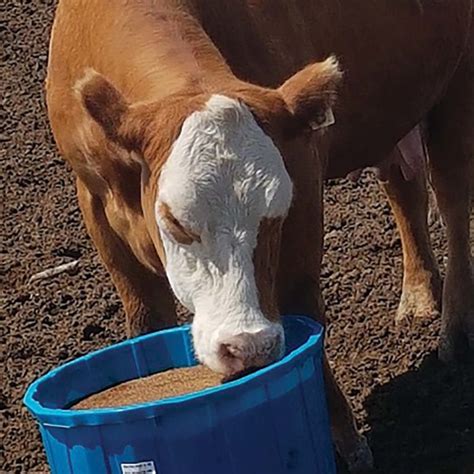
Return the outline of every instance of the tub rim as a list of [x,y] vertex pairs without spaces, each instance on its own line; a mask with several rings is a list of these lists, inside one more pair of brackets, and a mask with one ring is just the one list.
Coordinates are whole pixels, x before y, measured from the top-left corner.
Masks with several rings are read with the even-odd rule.
[[67,367],[74,365],[120,347],[132,345],[138,341],[150,339],[162,334],[190,331],[191,324],[179,326],[148,334],[113,344],[76,358],[53,369],[37,379],[29,386],[23,398],[23,402],[35,418],[43,425],[66,428],[81,426],[92,426],[122,423],[156,417],[163,413],[176,409],[182,409],[231,396],[235,397],[249,389],[281,377],[288,373],[310,356],[316,355],[321,359],[324,330],[322,325],[307,316],[299,315],[284,315],[281,322],[287,321],[292,324],[303,325],[312,330],[306,342],[275,362],[241,378],[220,385],[184,395],[119,407],[74,410],[70,408],[51,408],[43,406],[35,397],[42,384],[46,383]]

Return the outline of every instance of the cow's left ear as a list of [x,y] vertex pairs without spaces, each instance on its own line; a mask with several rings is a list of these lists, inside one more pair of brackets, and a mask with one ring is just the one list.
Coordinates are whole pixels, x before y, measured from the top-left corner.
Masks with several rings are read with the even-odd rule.
[[92,69],[87,69],[83,78],[78,81],[74,87],[75,92],[82,104],[84,108],[91,117],[102,129],[107,137],[111,140],[128,149],[135,149],[138,145],[139,137],[134,135],[131,130],[130,124],[134,115],[133,109],[114,85],[103,76]]
[[339,67],[339,63],[335,57],[331,56],[323,62],[315,63],[309,65],[291,77],[278,89],[295,121],[294,125],[297,129],[316,130],[329,126],[335,122],[332,107],[335,102],[337,94],[337,89],[341,81],[343,75]]

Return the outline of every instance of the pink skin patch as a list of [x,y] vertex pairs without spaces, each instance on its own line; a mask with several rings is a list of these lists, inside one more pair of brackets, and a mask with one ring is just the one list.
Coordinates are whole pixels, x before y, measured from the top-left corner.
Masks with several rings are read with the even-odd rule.
[[[404,137],[400,140],[390,155],[378,165],[370,168],[374,170],[378,179],[382,181],[387,181],[390,170],[392,166],[398,166],[405,180],[410,181],[423,172],[425,163],[427,158],[427,150],[422,135],[420,125],[417,125]],[[359,179],[363,169],[357,169],[347,175],[347,178],[355,182]]]

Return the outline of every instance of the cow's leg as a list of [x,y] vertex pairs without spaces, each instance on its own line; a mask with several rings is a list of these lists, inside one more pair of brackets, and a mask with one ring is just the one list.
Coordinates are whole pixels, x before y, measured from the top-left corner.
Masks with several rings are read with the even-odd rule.
[[91,194],[81,180],[77,178],[77,187],[79,203],[89,233],[97,249],[102,260],[110,274],[124,305],[127,321],[127,332],[130,337],[153,331],[176,324],[176,314],[174,301],[166,279],[158,276],[145,267],[138,261],[129,248],[112,229],[107,218],[101,199]]
[[[319,259],[312,259],[311,251],[306,242],[302,242],[297,237],[295,243],[300,243],[301,247],[293,257],[286,247],[287,240],[283,234],[283,254],[281,258],[281,267],[284,273],[279,280],[280,294],[280,306],[282,314],[308,315],[325,326],[324,312],[319,283],[319,277],[314,269],[320,266]],[[327,401],[333,439],[337,450],[349,467],[350,472],[360,472],[371,468],[373,463],[372,454],[365,437],[358,432],[350,404],[338,384],[328,362],[326,354],[324,354],[323,366]],[[306,255],[308,263],[313,262],[313,268],[296,267],[295,264],[302,255]],[[294,223],[290,216],[288,224],[288,234],[293,229],[291,238],[295,238],[294,228],[290,227]],[[315,237],[315,241],[320,239]]]
[[[324,308],[320,287],[320,273],[322,254],[323,223],[322,188],[321,173],[311,167],[300,166],[307,151],[298,152],[296,148],[287,154],[289,171],[295,183],[296,198],[283,229],[278,280],[278,289],[281,314],[296,314],[307,315],[325,325]],[[365,437],[358,432],[352,410],[345,396],[334,377],[325,354],[323,366],[327,399],[334,443],[341,457],[346,461],[351,472],[357,472],[370,469],[373,463],[372,454]],[[307,163],[314,162],[314,158],[309,156]]]
[[[402,292],[396,318],[397,323],[407,320],[411,321],[432,316],[438,314],[441,297],[441,281],[437,264],[432,250],[427,222],[428,200],[426,177],[424,170],[408,181],[403,177],[399,166],[392,166],[382,184],[394,214],[402,243],[404,272]],[[398,154],[398,149],[393,152]]]
[[471,176],[470,167],[474,165],[474,76],[472,66],[461,65],[456,74],[445,97],[430,115],[429,151],[433,185],[436,193],[437,201],[445,223],[447,232],[448,256],[446,275],[443,290],[442,324],[439,351],[440,358],[447,361],[458,360],[467,354],[469,348],[474,351],[474,276],[469,236],[471,203],[470,198]]

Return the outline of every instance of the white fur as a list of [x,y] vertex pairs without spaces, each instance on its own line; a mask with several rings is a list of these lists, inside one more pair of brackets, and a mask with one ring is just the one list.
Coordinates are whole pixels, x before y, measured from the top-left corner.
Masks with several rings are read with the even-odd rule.
[[[161,173],[156,204],[156,216],[167,259],[166,270],[170,283],[176,295],[185,306],[194,313],[193,336],[197,358],[215,371],[226,372],[217,355],[219,345],[227,338],[244,332],[253,333],[265,329],[278,335],[284,340],[281,325],[269,322],[260,311],[254,272],[253,253],[256,246],[259,224],[262,218],[285,216],[292,201],[292,183],[286,170],[280,153],[270,138],[263,132],[246,106],[233,99],[214,94],[210,99],[204,110],[195,112],[185,120],[181,132]],[[161,203],[166,203],[182,226],[200,236],[201,242],[185,245],[177,243],[167,230],[158,210]]]

